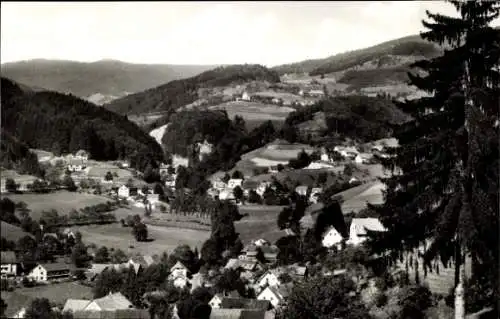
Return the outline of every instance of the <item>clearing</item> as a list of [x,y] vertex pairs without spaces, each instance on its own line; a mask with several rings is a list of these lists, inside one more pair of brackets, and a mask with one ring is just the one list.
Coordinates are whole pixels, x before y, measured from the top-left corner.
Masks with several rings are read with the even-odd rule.
[[150,131],[149,135],[153,137],[157,142],[158,144],[162,145],[162,139],[168,126],[171,123],[167,123],[169,124],[166,124]]
[[30,215],[33,219],[38,220],[41,216],[41,212],[53,209],[57,210],[60,215],[68,214],[72,209],[78,210],[85,207],[101,203],[105,203],[112,200],[105,197],[83,193],[63,191],[56,191],[58,192],[43,194],[9,194],[5,196],[15,202],[25,202],[30,210],[31,210]]
[[17,242],[17,241],[25,236],[29,236],[32,237],[34,236],[29,233],[25,232],[19,227],[8,223],[3,221],[1,221],[1,236],[7,238],[5,239],[9,240]]
[[126,254],[134,255],[138,253],[148,255],[160,254],[165,251],[170,252],[179,245],[185,244],[201,249],[203,242],[211,236],[209,231],[175,228],[160,226],[148,225],[148,236],[154,240],[150,242],[137,242],[132,235],[132,228],[128,227],[123,227],[118,223],[114,224],[100,225],[90,225],[75,227],[73,228],[81,232],[83,240],[87,245],[93,243],[99,246],[106,246],[109,248],[122,249]]
[[235,222],[235,226],[236,230],[239,234],[244,245],[260,238],[263,238],[273,243],[280,238],[285,235],[284,231],[278,229],[277,224],[277,216],[285,206],[271,206],[247,204],[245,205],[240,205],[239,210],[241,214],[247,214],[249,215],[244,217],[239,221]]

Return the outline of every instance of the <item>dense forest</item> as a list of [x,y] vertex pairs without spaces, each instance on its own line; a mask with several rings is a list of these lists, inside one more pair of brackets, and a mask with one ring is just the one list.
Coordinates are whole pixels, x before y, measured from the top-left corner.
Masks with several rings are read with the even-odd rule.
[[53,92],[30,92],[24,91],[14,82],[6,78],[1,78],[1,85],[2,118],[1,123],[4,130],[31,148],[37,148],[53,152],[57,154],[73,153],[81,149],[88,151],[92,159],[99,160],[106,160],[125,159],[130,160],[132,167],[142,170],[150,163],[155,168],[159,161],[163,161],[163,153],[161,148],[154,139],[126,118],[71,95],[66,95]]
[[279,75],[263,66],[259,65],[232,65],[217,68],[202,73],[196,76],[185,79],[172,81],[166,84],[153,88],[115,100],[104,106],[106,108],[119,114],[138,114],[142,113],[175,110],[182,106],[192,103],[198,99],[198,89],[228,86],[233,83],[242,83],[255,80],[275,83],[280,81]]
[[36,154],[30,151],[28,147],[6,132],[2,128],[0,139],[0,166],[5,169],[13,169],[22,174],[27,174],[41,177],[43,173],[38,161]]
[[[282,137],[292,142],[297,141],[308,143],[313,143],[321,141],[328,137],[350,138],[364,142],[389,136],[392,132],[392,125],[399,124],[408,121],[410,117],[397,108],[394,102],[385,98],[360,96],[348,96],[344,97],[335,97],[321,101],[307,109],[302,109],[289,114],[282,129]],[[301,124],[307,121],[312,121],[317,112],[324,112],[326,125],[327,129],[315,133],[313,137],[309,136],[311,132]]]

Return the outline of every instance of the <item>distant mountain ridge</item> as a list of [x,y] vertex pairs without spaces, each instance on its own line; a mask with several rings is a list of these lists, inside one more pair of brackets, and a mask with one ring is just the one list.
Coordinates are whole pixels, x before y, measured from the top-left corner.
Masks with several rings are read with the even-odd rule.
[[138,92],[175,80],[192,76],[213,68],[217,65],[180,65],[158,64],[135,64],[114,60],[102,60],[94,62],[81,62],[62,60],[35,59],[24,61],[1,64],[1,72],[3,76],[31,87],[39,87],[62,93],[70,93],[84,99],[95,94],[101,94],[105,96],[122,96],[124,92]]
[[345,52],[321,59],[313,59],[301,61],[294,63],[281,65],[271,68],[276,71],[281,75],[289,73],[306,73],[312,75],[317,75],[331,73],[347,69],[354,66],[359,65],[374,59],[381,58],[388,55],[409,55],[429,57],[437,55],[442,53],[442,49],[434,44],[422,39],[419,35],[413,35],[384,42],[377,45],[362,49]]

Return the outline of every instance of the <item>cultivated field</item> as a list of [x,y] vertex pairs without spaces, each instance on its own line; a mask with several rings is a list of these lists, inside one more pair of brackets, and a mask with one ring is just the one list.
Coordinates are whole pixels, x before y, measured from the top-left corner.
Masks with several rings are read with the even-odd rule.
[[[37,286],[29,288],[15,288],[14,294],[23,295],[30,299],[41,298],[48,298],[52,302],[63,306],[67,299],[92,299],[93,295],[90,287],[85,286],[75,282],[65,282],[54,284]],[[9,300],[9,298],[13,293],[11,292],[2,291],[2,298]]]
[[103,162],[95,162],[93,161],[88,163],[90,167],[87,173],[87,177],[97,179],[103,179],[108,171],[114,175],[115,173],[119,176],[113,178],[120,180],[125,181],[133,177],[132,173],[126,169],[122,169],[111,163]]
[[25,236],[28,236],[33,237],[32,235],[28,233],[23,231],[21,228],[10,224],[3,221],[1,221],[1,236],[6,238],[8,240],[17,242],[17,241]]
[[30,210],[31,210],[30,215],[33,219],[38,220],[41,216],[41,212],[53,209],[57,210],[60,215],[67,214],[74,209],[78,210],[87,206],[95,205],[100,203],[104,203],[111,200],[105,197],[83,193],[62,191],[45,194],[9,194],[5,196],[16,202],[25,202]]
[[275,126],[280,127],[290,112],[294,112],[295,109],[288,107],[281,107],[276,105],[245,101],[232,101],[210,107],[210,109],[224,109],[227,111],[229,118],[233,119],[237,115],[241,116],[245,120],[247,128],[250,130],[266,121],[271,120]]
[[247,244],[254,240],[261,238],[265,239],[273,243],[278,239],[284,236],[284,232],[278,229],[277,224],[277,217],[283,208],[285,206],[271,206],[247,204],[239,206],[239,210],[241,214],[249,214],[246,217],[235,223],[236,230],[239,234],[243,244]]
[[199,250],[205,240],[209,238],[211,232],[197,230],[174,228],[159,226],[148,225],[148,236],[154,240],[150,242],[137,242],[132,235],[132,228],[128,227],[123,227],[118,223],[115,224],[79,226],[74,228],[82,233],[83,241],[87,244],[95,243],[98,246],[104,246],[122,249],[125,252],[132,255],[138,254],[160,254],[165,251],[171,252],[177,245],[187,244],[194,248],[196,246]]

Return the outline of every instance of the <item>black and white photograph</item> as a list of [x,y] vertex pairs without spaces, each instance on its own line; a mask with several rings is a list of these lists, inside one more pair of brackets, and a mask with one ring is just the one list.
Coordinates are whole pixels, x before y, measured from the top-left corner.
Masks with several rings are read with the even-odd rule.
[[498,319],[500,307],[500,174],[500,0],[438,0],[430,1],[136,1],[89,2],[1,1],[0,165],[1,271],[0,318],[51,319]]

